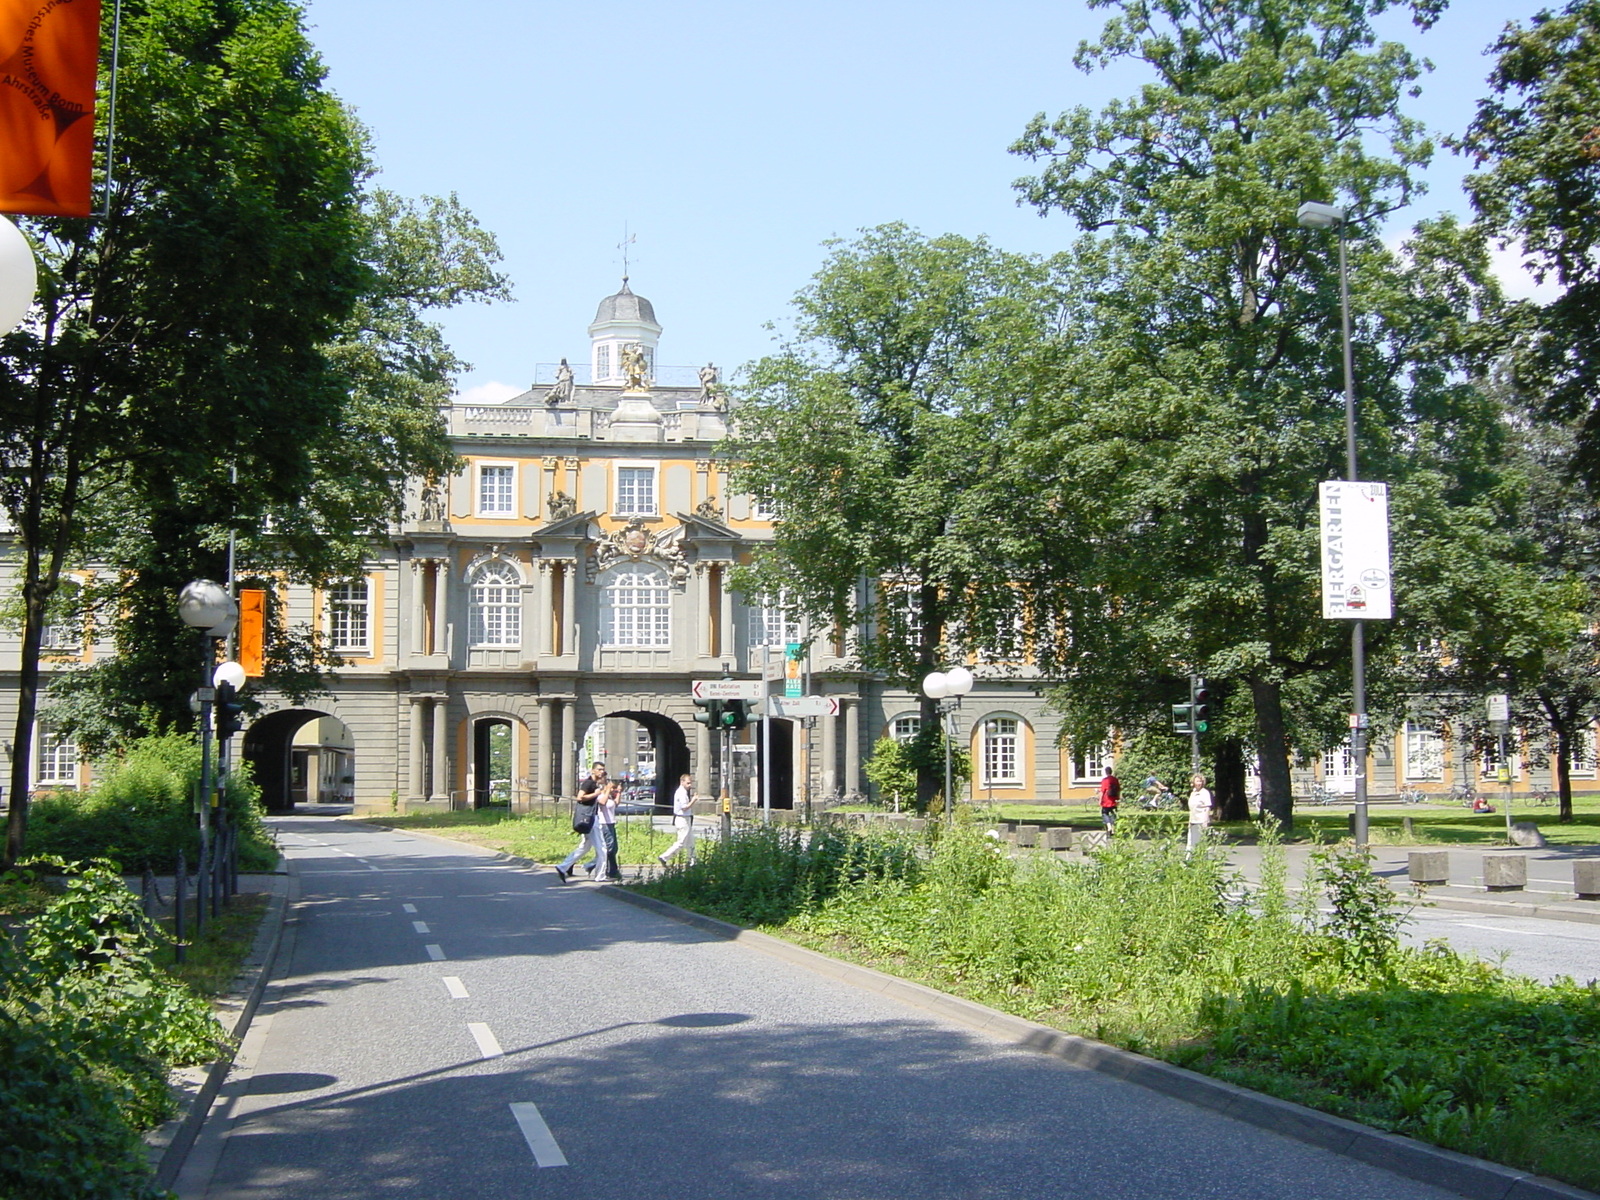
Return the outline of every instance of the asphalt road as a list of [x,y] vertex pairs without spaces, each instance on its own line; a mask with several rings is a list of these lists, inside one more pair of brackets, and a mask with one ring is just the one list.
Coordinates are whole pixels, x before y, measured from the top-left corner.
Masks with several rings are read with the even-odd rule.
[[1467,913],[1440,909],[1417,909],[1403,933],[1406,940],[1416,946],[1441,937],[1458,950],[1504,966],[1507,970],[1547,981],[1566,975],[1582,983],[1600,978],[1600,925],[1494,914]]
[[379,1197],[488,1200],[547,1196],[689,1198],[795,1197],[822,1200],[986,1198],[1417,1200],[1449,1194],[1108,1077],[996,1042],[918,1010],[608,898],[599,884],[560,885],[550,871],[527,871],[467,848],[316,819],[285,818],[279,826],[298,894],[277,973],[231,1077],[177,1184],[182,1200],[340,1200]]

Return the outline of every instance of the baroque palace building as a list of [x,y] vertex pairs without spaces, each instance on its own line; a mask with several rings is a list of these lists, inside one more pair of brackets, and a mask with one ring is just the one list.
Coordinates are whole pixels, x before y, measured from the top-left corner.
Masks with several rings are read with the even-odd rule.
[[[731,588],[730,572],[771,534],[773,516],[752,496],[733,493],[715,451],[733,419],[714,367],[657,366],[661,329],[651,304],[623,282],[590,323],[587,362],[541,367],[534,387],[500,404],[454,403],[442,414],[462,468],[448,480],[410,482],[407,517],[372,554],[361,577],[327,589],[290,588],[284,595],[288,620],[321,627],[345,662],[313,706],[297,707],[268,692],[241,745],[272,808],[303,800],[353,800],[359,812],[510,801],[520,806],[572,795],[590,760],[605,759],[612,773],[649,786],[665,802],[680,773],[692,773],[698,795],[711,795],[715,784],[711,733],[695,721],[691,682],[725,675],[755,680],[806,632]],[[772,805],[870,795],[862,767],[878,738],[913,736],[919,725],[919,698],[857,668],[846,636],[810,638],[809,691],[837,702],[833,715],[753,723],[736,735],[730,788],[739,803],[754,803],[757,760],[769,744]],[[979,658],[976,685],[957,710],[958,739],[972,754],[966,794],[978,800],[1091,800],[1111,761],[1105,749],[1064,747],[1031,667]],[[1483,778],[1495,765],[1454,744],[1438,721],[1421,716],[1373,740],[1368,774],[1375,796],[1413,785],[1431,792]],[[33,759],[36,788],[82,787],[89,776],[72,743],[42,722]],[[48,631],[46,672],[111,653],[110,641],[65,629]],[[14,628],[0,635],[0,720],[13,727],[18,638]],[[1299,765],[1299,776],[1347,793],[1354,778],[1348,752]],[[1592,734],[1573,773],[1583,791],[1597,775]],[[1519,790],[1549,780],[1513,754]]]

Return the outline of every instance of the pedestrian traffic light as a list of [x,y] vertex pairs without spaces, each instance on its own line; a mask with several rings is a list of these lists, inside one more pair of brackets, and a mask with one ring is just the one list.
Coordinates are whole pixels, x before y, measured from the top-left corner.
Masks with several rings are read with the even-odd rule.
[[216,734],[219,740],[225,741],[242,729],[243,706],[238,696],[236,688],[229,682],[223,681],[216,684],[214,706]]
[[745,728],[749,720],[749,703],[742,699],[733,699],[723,703],[720,721],[722,728],[729,730],[737,730]]
[[1191,719],[1193,730],[1199,734],[1208,731],[1211,712],[1211,692],[1204,677],[1192,676],[1190,681]]
[[716,729],[722,727],[724,704],[723,700],[713,699],[695,699],[694,704],[701,710],[694,715],[694,721],[704,725],[711,729]]
[[1192,713],[1192,704],[1177,704],[1171,706],[1172,714],[1172,728],[1174,733],[1181,734],[1190,734],[1194,732]]

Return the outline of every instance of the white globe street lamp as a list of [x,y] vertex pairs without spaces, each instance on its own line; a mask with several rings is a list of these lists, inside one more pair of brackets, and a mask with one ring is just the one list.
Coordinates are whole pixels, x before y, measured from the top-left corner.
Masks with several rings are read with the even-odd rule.
[[953,824],[955,806],[952,785],[952,740],[956,734],[955,712],[959,709],[961,697],[969,693],[975,682],[973,674],[965,666],[956,666],[944,672],[932,672],[925,677],[921,685],[924,695],[937,702],[937,709],[943,720],[945,771],[944,797],[947,823]]
[[[195,580],[184,586],[178,597],[178,613],[184,624],[202,633],[201,687],[198,691],[202,768],[198,819],[202,858],[199,865],[196,933],[203,932],[207,899],[212,892],[211,833],[211,816],[213,777],[211,752],[212,714],[215,684],[221,681],[226,668],[239,666],[230,662],[215,667],[214,641],[229,636],[238,621],[238,605],[226,588],[212,580]],[[242,683],[243,670],[239,668]]]
[[0,217],[0,334],[8,333],[16,328],[26,316],[35,299],[37,288],[37,268],[35,255],[26,237],[17,226],[7,219]]

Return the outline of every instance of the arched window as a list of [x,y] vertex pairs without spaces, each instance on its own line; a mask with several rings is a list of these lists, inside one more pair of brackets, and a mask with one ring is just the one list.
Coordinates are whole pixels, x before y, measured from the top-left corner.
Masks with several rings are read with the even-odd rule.
[[985,720],[982,727],[982,786],[1017,786],[1023,783],[1019,753],[1020,748],[1019,721],[1008,717],[992,717]]
[[607,577],[602,594],[602,644],[608,646],[631,647],[662,647],[670,644],[671,624],[671,591],[667,574],[659,568],[639,565],[620,568]]
[[521,580],[515,568],[506,561],[493,561],[482,564],[473,572],[470,585],[470,641],[473,646],[514,647],[521,645]]

